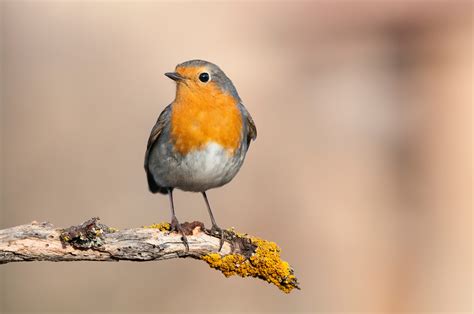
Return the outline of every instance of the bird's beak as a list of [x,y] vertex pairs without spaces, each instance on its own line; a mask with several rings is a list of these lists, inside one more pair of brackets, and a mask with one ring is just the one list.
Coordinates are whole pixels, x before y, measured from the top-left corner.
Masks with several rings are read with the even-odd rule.
[[165,75],[166,76],[173,80],[178,82],[184,80],[185,78],[183,76],[176,72],[169,72],[165,73]]

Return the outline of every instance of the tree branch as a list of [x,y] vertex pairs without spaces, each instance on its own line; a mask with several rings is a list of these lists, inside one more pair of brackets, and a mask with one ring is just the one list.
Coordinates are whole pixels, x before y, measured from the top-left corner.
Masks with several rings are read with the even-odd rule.
[[218,236],[213,234],[200,222],[187,223],[181,224],[189,242],[189,251],[187,251],[178,233],[170,232],[168,223],[157,224],[148,227],[120,230],[116,230],[98,222],[98,218],[93,218],[80,225],[63,229],[59,229],[47,222],[39,223],[35,222],[6,229],[0,230],[0,264],[12,262],[39,261],[119,261],[123,260],[134,261],[156,261],[181,257],[189,257],[205,261],[213,268],[220,270],[225,276],[238,275],[244,277],[250,276],[260,278],[274,284],[283,291],[288,293],[294,288],[300,288],[289,264],[280,259],[280,249],[275,243],[227,230],[225,232],[225,241],[222,248],[218,253],[220,241]]

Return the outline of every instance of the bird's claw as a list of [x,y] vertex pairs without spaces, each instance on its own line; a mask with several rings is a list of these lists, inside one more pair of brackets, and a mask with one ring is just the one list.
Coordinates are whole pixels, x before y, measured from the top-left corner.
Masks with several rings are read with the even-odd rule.
[[189,246],[186,235],[185,235],[184,231],[181,226],[181,225],[176,218],[173,218],[170,225],[170,230],[176,232],[180,233],[182,236],[181,238],[184,244],[186,249],[186,253],[189,252]]
[[211,233],[214,235],[220,235],[220,243],[218,253],[222,249],[224,242],[224,230],[217,226],[218,225],[213,225],[211,229]]

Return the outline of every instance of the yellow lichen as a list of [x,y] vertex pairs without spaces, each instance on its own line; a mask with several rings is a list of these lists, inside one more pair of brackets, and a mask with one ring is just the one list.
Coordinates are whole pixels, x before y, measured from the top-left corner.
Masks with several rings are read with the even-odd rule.
[[[201,257],[212,267],[219,270],[227,277],[234,275],[238,275],[242,277],[248,277],[248,276],[260,278],[275,285],[284,292],[288,293],[295,288],[299,289],[297,279],[288,263],[280,259],[280,248],[273,242],[268,241],[255,237],[247,237],[256,247],[255,252],[248,258],[240,254],[230,254],[223,256],[217,253],[211,253]],[[240,237],[243,236],[235,234]]]
[[244,233],[237,232],[234,227],[230,227],[230,228],[225,229],[230,233],[237,237],[244,238],[248,238],[248,234]]
[[171,226],[170,224],[166,222],[161,222],[163,223],[156,223],[149,226],[144,226],[144,228],[157,229],[161,231],[169,231],[171,230]]

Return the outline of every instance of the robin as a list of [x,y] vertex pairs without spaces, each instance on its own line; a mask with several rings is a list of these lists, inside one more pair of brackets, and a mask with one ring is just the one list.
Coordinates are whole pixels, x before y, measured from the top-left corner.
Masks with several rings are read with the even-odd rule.
[[147,177],[149,189],[152,193],[169,194],[171,214],[171,230],[181,233],[184,246],[189,250],[187,239],[175,214],[172,191],[176,188],[185,191],[202,193],[212,224],[211,231],[215,234],[220,234],[220,250],[223,244],[223,231],[216,223],[206,194],[207,190],[225,185],[233,179],[242,165],[251,141],[256,139],[257,131],[251,116],[244,106],[232,82],[217,65],[203,60],[191,60],[177,65],[174,72],[164,74],[177,83],[175,100],[162,111],[150,134],[145,155],[144,165]]

